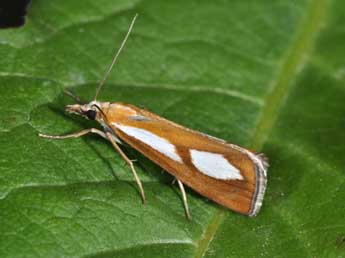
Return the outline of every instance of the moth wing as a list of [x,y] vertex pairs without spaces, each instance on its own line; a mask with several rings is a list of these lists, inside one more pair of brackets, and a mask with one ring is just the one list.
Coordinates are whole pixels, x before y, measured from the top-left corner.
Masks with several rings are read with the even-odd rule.
[[220,204],[237,212],[254,217],[260,209],[266,186],[266,173],[268,164],[263,154],[256,154],[246,149],[213,137],[191,130],[144,110],[131,106],[125,105],[136,111],[130,115],[125,115],[112,119],[111,128],[119,138],[137,150],[188,186],[204,196]]

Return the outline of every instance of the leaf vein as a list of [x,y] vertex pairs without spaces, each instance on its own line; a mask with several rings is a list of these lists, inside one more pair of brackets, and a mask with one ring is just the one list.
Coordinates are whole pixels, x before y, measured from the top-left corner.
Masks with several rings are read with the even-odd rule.
[[[252,144],[252,148],[257,149],[261,149],[267,138],[278,116],[280,108],[284,105],[284,102],[292,86],[293,79],[298,73],[306,62],[305,56],[311,52],[315,38],[324,22],[327,8],[328,0],[317,1],[316,0],[310,2],[305,15],[300,23],[300,27],[296,32],[296,36],[292,46],[284,58],[276,79],[272,81],[271,91],[266,98],[262,110],[262,114],[258,121],[253,137]],[[215,214],[202,237],[199,241],[195,257],[200,258],[204,257],[210,245],[220,226],[223,222],[225,217],[225,209],[219,209]]]

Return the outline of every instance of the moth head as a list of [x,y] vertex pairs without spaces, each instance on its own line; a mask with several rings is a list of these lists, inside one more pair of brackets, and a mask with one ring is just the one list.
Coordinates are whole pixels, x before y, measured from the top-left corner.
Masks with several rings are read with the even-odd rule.
[[79,104],[67,105],[66,108],[66,112],[79,115],[84,117],[90,120],[100,120],[103,116],[101,107],[101,103],[100,103],[96,101],[93,101],[87,104]]

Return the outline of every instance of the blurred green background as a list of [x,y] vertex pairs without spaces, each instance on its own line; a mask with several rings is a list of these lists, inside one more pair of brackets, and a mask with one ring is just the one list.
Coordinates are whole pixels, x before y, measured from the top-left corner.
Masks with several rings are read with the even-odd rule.
[[[136,257],[196,257],[345,257],[345,161],[345,2],[338,0],[221,1],[189,0],[162,1],[154,0],[46,1],[32,1],[25,26],[0,32],[0,257],[81,257],[85,258]],[[125,148],[127,155],[138,160],[136,164],[149,201],[143,207],[130,171],[108,143],[94,136],[62,141],[54,141],[38,138],[37,133],[61,134],[95,126],[93,122],[65,114],[63,106],[73,101],[62,93],[67,88],[87,100],[91,100],[97,83],[102,77],[115,51],[122,40],[135,13],[139,16],[125,49],[100,95],[100,100],[127,102],[147,109],[186,126],[265,153],[269,158],[268,187],[262,209],[257,218],[248,218],[214,204],[188,189],[188,195],[193,221],[187,223],[177,185],[171,186],[172,177],[130,148]]]

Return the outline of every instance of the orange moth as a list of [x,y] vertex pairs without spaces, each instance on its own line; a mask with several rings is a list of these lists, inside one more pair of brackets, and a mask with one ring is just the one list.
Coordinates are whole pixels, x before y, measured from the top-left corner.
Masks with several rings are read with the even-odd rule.
[[146,110],[141,109],[132,105],[118,102],[113,103],[96,101],[98,94],[125,44],[137,17],[136,14],[123,41],[105,75],[96,90],[95,99],[87,104],[76,104],[67,106],[65,111],[79,115],[91,120],[95,120],[101,124],[103,130],[92,128],[66,135],[58,136],[39,134],[39,136],[52,139],[62,139],[79,137],[91,133],[97,134],[110,142],[114,148],[127,163],[130,167],[141,194],[143,202],[145,202],[145,195],[143,187],[132,162],[120,148],[121,143],[126,143],[147,157],[175,177],[181,192],[187,218],[190,220],[190,216],[184,184],[190,187],[202,195],[228,208],[245,215],[254,216],[259,212],[263,199],[266,187],[266,175],[268,164],[264,155],[255,153],[249,150],[222,140],[187,128],[165,119]]

